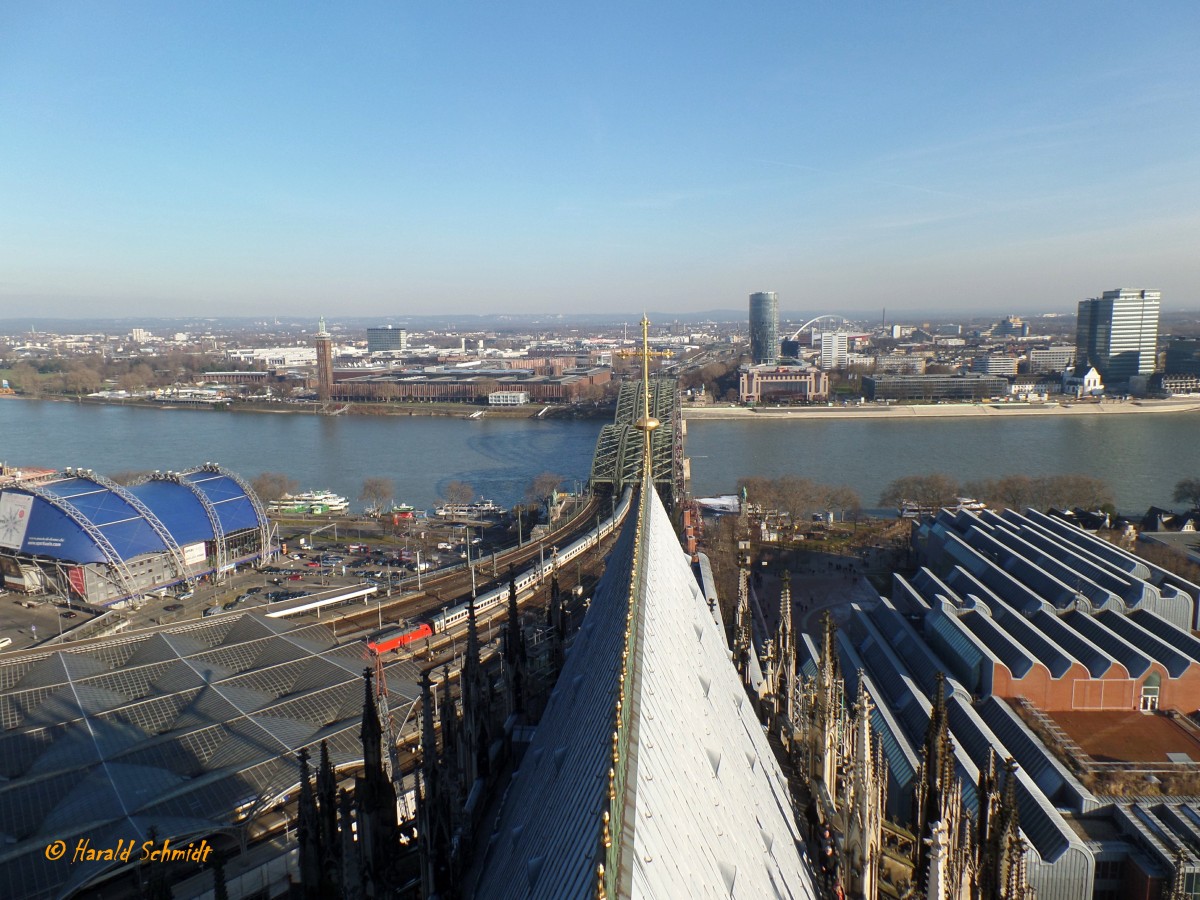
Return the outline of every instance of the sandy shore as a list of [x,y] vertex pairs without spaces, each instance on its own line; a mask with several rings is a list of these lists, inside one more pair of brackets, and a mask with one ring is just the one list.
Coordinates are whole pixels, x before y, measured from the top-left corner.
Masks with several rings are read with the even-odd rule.
[[1144,400],[1034,404],[1007,403],[864,406],[749,408],[724,406],[694,407],[684,406],[682,412],[684,419],[691,420],[752,418],[760,420],[882,418],[899,419],[985,417],[1088,415],[1111,415],[1200,412],[1200,398],[1187,398],[1175,400]]

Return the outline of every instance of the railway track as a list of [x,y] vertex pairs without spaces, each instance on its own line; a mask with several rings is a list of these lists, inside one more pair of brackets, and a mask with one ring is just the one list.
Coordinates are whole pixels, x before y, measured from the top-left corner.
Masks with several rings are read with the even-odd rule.
[[[446,574],[423,577],[421,590],[386,600],[374,608],[350,613],[335,620],[332,627],[338,637],[376,629],[381,617],[385,624],[394,624],[400,619],[415,620],[454,603],[471,592],[471,573],[465,569],[456,569]],[[550,548],[567,543],[594,527],[594,519],[601,506],[597,498],[592,497],[586,506],[569,521],[536,542],[532,541],[494,556],[496,577],[480,581],[481,572],[490,569],[486,556],[475,565],[476,591],[481,593],[502,583],[507,579],[510,566],[519,569],[549,553]]]

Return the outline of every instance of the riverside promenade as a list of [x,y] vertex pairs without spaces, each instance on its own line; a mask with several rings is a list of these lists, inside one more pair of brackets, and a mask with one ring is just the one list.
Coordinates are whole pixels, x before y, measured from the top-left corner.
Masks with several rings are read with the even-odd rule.
[[968,403],[898,404],[877,404],[789,407],[759,407],[753,408],[716,404],[708,406],[682,406],[683,418],[689,420],[742,419],[766,420],[823,419],[888,419],[909,420],[924,418],[977,418],[984,417],[1117,415],[1200,412],[1200,397],[1160,400],[1107,400],[1099,401],[1076,400],[1036,404],[993,402]]

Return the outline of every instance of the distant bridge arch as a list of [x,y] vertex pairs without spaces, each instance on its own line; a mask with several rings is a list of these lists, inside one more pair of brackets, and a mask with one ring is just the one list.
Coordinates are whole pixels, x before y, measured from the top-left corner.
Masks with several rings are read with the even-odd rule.
[[803,324],[793,333],[786,340],[798,341],[802,333],[817,323],[827,321],[840,326],[834,330],[849,330],[853,323],[842,316],[834,314],[825,314],[813,318]]

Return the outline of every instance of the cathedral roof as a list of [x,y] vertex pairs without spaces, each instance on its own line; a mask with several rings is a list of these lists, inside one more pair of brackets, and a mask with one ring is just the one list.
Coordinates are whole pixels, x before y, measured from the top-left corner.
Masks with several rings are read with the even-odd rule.
[[[714,618],[655,490],[643,490],[635,512],[628,517],[537,732],[510,786],[487,849],[475,895],[481,897],[593,897],[597,894],[598,865],[605,864],[608,896],[816,897],[814,881],[793,815],[787,785],[733,665],[722,628]],[[607,833],[602,818],[607,810],[613,816]],[[605,832],[612,840],[607,853],[601,842]]]

